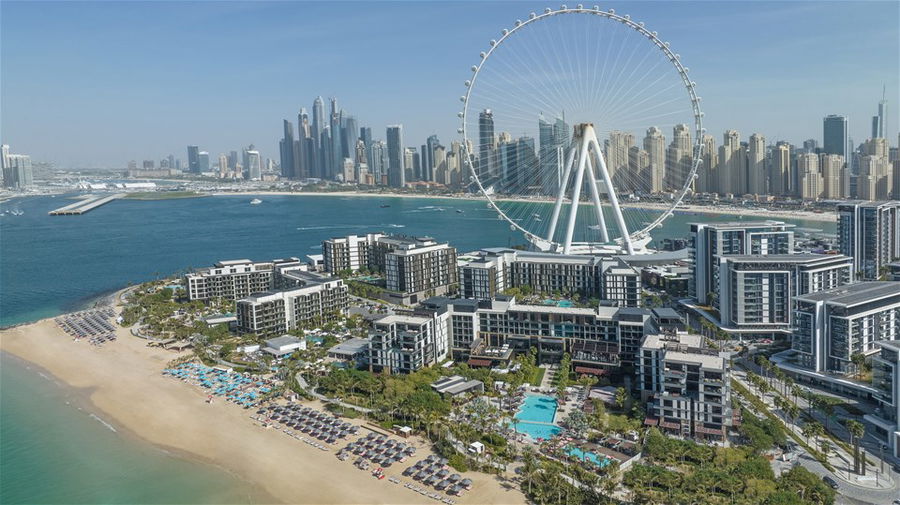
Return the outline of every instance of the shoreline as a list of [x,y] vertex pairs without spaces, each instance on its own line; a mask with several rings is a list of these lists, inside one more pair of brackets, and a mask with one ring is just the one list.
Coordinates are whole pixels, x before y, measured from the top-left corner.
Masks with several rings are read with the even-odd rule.
[[[50,318],[0,330],[0,351],[40,370],[64,387],[71,388],[103,422],[108,422],[124,437],[138,439],[176,457],[216,467],[233,475],[254,490],[254,502],[312,504],[346,504],[369,503],[414,504],[431,501],[387,480],[377,480],[335,457],[333,451],[319,451],[289,437],[277,430],[263,428],[249,418],[252,412],[219,399],[207,405],[205,392],[160,373],[168,362],[181,355],[164,350],[146,347],[145,342],[132,336],[127,328],[117,328],[118,340],[97,348],[83,341],[76,343]],[[495,476],[474,473],[475,488],[457,501],[461,504],[503,504],[524,503],[524,496],[517,490],[506,490]],[[429,448],[420,443],[420,451],[409,463],[392,467],[387,473],[398,477],[406,466],[430,453]]]
[[[745,209],[730,207],[713,207],[690,204],[683,204],[674,211],[675,214],[701,215],[730,215],[759,218],[780,219],[795,219],[833,223],[837,223],[837,216],[833,213],[823,212],[753,209]],[[217,191],[206,193],[210,196],[324,196],[374,198],[440,199],[452,201],[488,202],[481,194],[475,196],[410,194],[402,193],[373,193],[350,191],[316,192],[306,191],[279,191],[265,190],[255,191],[237,192]],[[620,205],[625,208],[643,208],[661,211],[666,210],[669,206],[657,203],[635,203],[625,202]],[[521,198],[499,198],[495,201],[508,202],[533,203],[544,203],[550,205],[552,201],[533,200]],[[589,205],[589,202],[582,202],[581,205]]]

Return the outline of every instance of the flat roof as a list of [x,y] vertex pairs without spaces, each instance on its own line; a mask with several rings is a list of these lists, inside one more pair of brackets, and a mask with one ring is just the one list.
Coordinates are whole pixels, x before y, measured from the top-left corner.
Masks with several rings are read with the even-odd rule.
[[399,315],[394,314],[392,315],[387,315],[375,321],[376,323],[391,324],[401,323],[414,324],[424,324],[429,323],[430,319],[422,317]]
[[852,306],[891,296],[900,295],[900,282],[894,281],[871,281],[855,283],[827,290],[795,297],[799,300],[814,302],[820,301],[835,305]]
[[801,262],[832,261],[851,261],[850,257],[844,255],[834,254],[796,253],[798,254],[780,254],[758,255],[729,255],[722,258],[728,261],[741,261],[761,263],[771,263],[788,262],[797,263]]
[[331,347],[328,351],[330,353],[355,354],[364,350],[368,349],[369,343],[369,339],[355,337]]
[[303,341],[296,337],[291,335],[282,335],[282,336],[266,340],[266,344],[270,347],[281,347],[287,345],[302,343]]
[[642,348],[647,348],[660,349],[669,344],[686,346],[692,348],[701,348],[702,344],[702,339],[701,335],[683,333],[679,333],[677,337],[663,334],[655,334],[647,335],[641,345]]

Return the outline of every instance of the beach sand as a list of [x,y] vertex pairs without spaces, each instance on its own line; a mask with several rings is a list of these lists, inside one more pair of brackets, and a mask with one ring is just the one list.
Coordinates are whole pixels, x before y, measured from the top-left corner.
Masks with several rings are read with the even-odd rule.
[[[836,212],[815,212],[804,210],[770,210],[763,208],[746,208],[726,205],[712,206],[689,204],[682,204],[674,212],[681,214],[698,214],[698,220],[702,220],[703,215],[729,215],[777,220],[784,219],[800,219],[823,222],[837,222]],[[313,196],[391,198],[426,199],[436,199],[483,202],[487,205],[487,199],[480,194],[474,195],[459,194],[453,195],[435,195],[408,193],[385,193],[346,191],[315,192],[259,191],[250,190],[245,192],[211,192],[210,196]],[[655,202],[624,202],[620,205],[624,208],[635,208],[652,210],[660,213],[669,209],[672,205]],[[540,203],[553,204],[551,200],[544,200],[504,197],[496,197],[494,201],[501,202]],[[582,201],[580,205],[593,205],[589,202]],[[566,205],[570,205],[567,199]]]
[[[332,452],[319,451],[274,429],[264,429],[248,417],[253,413],[219,399],[207,405],[205,395],[200,389],[161,374],[162,369],[178,355],[168,351],[146,347],[144,341],[130,335],[127,329],[118,329],[118,340],[98,348],[84,341],[76,343],[50,319],[0,331],[0,349],[43,368],[65,383],[84,392],[105,418],[146,441],[203,462],[214,464],[261,488],[273,501],[302,504],[391,504],[439,503],[386,480],[376,480],[369,473],[355,469],[351,460],[340,462]],[[466,476],[474,480],[474,488],[462,497],[455,498],[459,504],[504,504],[525,503],[524,496],[514,487],[491,476],[469,472]],[[423,448],[408,463],[392,466],[386,475],[399,477],[404,467],[429,453]]]

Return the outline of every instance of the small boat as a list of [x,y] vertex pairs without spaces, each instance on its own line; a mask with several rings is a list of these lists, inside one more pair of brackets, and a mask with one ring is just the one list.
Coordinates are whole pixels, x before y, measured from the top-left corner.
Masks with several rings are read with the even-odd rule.
[[464,211],[460,209],[456,209],[456,213],[460,213],[460,214],[464,212]]
[[257,205],[262,203],[262,200],[255,198],[250,201],[251,206],[252,205]]
[[388,208],[391,206],[387,204],[383,204],[379,206],[382,208]]

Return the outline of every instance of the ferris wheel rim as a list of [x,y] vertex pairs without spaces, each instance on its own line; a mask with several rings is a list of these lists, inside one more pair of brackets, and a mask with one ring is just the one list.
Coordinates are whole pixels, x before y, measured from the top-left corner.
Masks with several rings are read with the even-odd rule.
[[[641,228],[628,234],[629,240],[636,241],[647,237],[652,230],[658,228],[665,220],[674,215],[674,211],[682,202],[693,184],[702,161],[703,147],[703,136],[707,132],[703,126],[703,113],[700,107],[701,98],[696,94],[696,83],[688,77],[689,69],[681,63],[680,55],[671,50],[669,42],[660,39],[657,33],[647,29],[642,22],[634,22],[629,15],[619,15],[611,8],[605,11],[595,5],[589,8],[580,4],[572,8],[562,5],[557,9],[547,7],[540,15],[532,11],[526,20],[516,20],[512,29],[501,29],[501,37],[490,41],[488,50],[480,53],[481,60],[471,68],[472,76],[465,81],[466,93],[459,98],[463,103],[463,109],[458,115],[462,123],[457,132],[462,135],[462,149],[465,154],[465,161],[470,173],[470,180],[475,182],[480,193],[486,198],[489,207],[494,209],[502,219],[521,232],[531,241],[551,245],[560,245],[556,240],[546,239],[527,229],[506,214],[492,197],[486,191],[474,168],[474,154],[468,151],[469,138],[467,123],[471,94],[481,70],[497,48],[501,46],[513,35],[525,27],[538,22],[555,16],[569,14],[582,14],[595,15],[624,25],[647,38],[666,56],[680,76],[687,92],[693,114],[693,127],[695,140],[692,147],[693,157],[690,170],[686,176],[684,184],[671,205],[664,208],[659,216]],[[618,240],[625,240],[624,236]]]

